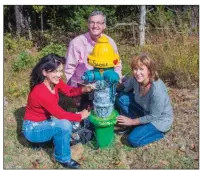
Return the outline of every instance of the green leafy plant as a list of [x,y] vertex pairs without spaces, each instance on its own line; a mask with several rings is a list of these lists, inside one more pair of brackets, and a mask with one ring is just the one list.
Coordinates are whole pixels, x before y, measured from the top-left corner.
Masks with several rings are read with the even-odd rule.
[[172,11],[168,10],[165,9],[165,6],[156,6],[156,10],[152,12],[147,13],[147,20],[153,24],[153,26],[164,28],[169,27],[173,25],[173,22],[175,15]]
[[66,52],[66,48],[64,44],[61,44],[51,43],[45,47],[41,50],[39,55],[38,58],[40,58],[47,55],[51,53],[54,53],[60,56],[65,56]]
[[17,72],[27,68],[33,65],[34,61],[34,58],[28,53],[23,51],[23,52],[20,53],[17,57],[12,64],[12,68],[14,72],[15,71]]
[[23,50],[29,49],[33,46],[33,42],[29,40],[27,40],[23,37],[14,37],[9,33],[10,34],[5,34],[4,37],[4,49],[6,57],[8,55],[12,55],[20,52],[21,51],[25,51]]

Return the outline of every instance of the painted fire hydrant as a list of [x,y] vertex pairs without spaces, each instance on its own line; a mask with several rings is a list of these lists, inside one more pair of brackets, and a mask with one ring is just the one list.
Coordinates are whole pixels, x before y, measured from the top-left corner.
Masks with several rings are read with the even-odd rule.
[[92,52],[88,57],[88,63],[94,67],[94,69],[87,71],[83,74],[82,78],[86,83],[90,83],[94,84],[95,89],[94,94],[93,104],[94,108],[91,112],[89,119],[93,125],[95,130],[95,134],[98,144],[99,148],[105,148],[111,145],[114,139],[114,126],[116,123],[116,117],[118,116],[118,112],[114,108],[115,96],[116,90],[116,86],[119,80],[119,75],[114,71],[114,67],[120,62],[119,55],[115,53],[115,52],[108,39],[106,36],[101,36],[98,40]]

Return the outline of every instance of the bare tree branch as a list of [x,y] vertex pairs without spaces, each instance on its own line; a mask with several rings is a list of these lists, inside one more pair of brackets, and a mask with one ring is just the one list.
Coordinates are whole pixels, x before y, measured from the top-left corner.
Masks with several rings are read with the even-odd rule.
[[138,25],[135,21],[131,23],[118,23],[114,25],[116,26],[106,28],[109,30],[114,29],[120,26],[133,26],[131,25],[135,26],[133,25]]

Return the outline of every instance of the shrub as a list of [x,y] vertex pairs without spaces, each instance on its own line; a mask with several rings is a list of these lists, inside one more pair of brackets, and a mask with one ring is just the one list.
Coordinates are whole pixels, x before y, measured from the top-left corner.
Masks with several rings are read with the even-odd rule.
[[21,51],[26,51],[24,50],[29,49],[33,46],[33,42],[29,40],[27,40],[23,37],[14,37],[9,33],[10,34],[5,34],[4,37],[4,51],[6,56],[16,54],[20,52]]
[[15,58],[13,64],[12,62],[12,67],[13,71],[16,71],[17,72],[25,69],[33,65],[34,61],[34,58],[28,53],[24,51],[22,52],[18,55],[16,59]]
[[120,58],[122,59],[123,69],[123,74],[127,73],[130,69],[129,62],[132,56],[135,56],[143,52],[146,52],[150,54],[152,58],[156,61],[156,63],[160,78],[166,82],[170,86],[181,88],[189,88],[198,85],[199,76],[198,67],[199,62],[198,53],[198,38],[194,37],[190,37],[181,35],[181,36],[176,35],[173,39],[168,38],[164,38],[158,43],[148,43],[142,48],[135,46],[122,45],[118,46],[119,48]]
[[158,64],[158,67],[161,78],[165,80],[171,85],[181,88],[186,87],[190,87],[193,85],[197,85],[198,77],[198,59],[199,61],[198,54],[198,43],[197,39],[194,39],[190,40],[190,37],[179,36],[175,36],[173,40],[169,39],[165,40],[163,44],[157,45],[157,47],[153,45],[149,48],[148,49],[156,60]]
[[62,44],[50,43],[50,44],[43,48],[39,53],[39,54],[38,58],[42,58],[42,57],[47,55],[51,53],[54,53],[60,56],[65,56],[66,52],[66,48],[64,44]]

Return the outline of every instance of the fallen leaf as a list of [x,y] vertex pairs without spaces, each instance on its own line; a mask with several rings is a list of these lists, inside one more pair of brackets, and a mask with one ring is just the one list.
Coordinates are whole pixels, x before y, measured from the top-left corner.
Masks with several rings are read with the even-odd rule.
[[43,165],[43,169],[48,169],[48,166],[47,165]]
[[178,149],[182,152],[186,152],[186,150],[185,145],[183,145]]
[[168,166],[169,164],[169,162],[162,160],[158,161],[163,165]]
[[39,169],[39,165],[37,161],[33,161],[35,162],[31,162],[34,169]]
[[194,158],[194,160],[199,160],[199,156],[197,155],[195,155]]
[[120,161],[118,160],[114,161],[112,161],[112,164],[115,165],[119,165],[120,163]]
[[40,164],[40,160],[38,159],[36,159],[36,161],[39,165]]
[[195,144],[193,142],[190,146],[190,149],[194,151],[195,151]]
[[119,161],[115,163],[116,166],[120,166],[122,163],[123,162]]
[[111,163],[108,167],[110,170],[112,167]]

